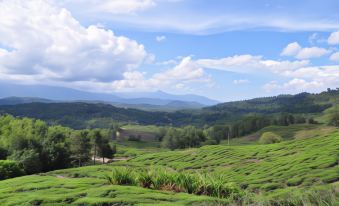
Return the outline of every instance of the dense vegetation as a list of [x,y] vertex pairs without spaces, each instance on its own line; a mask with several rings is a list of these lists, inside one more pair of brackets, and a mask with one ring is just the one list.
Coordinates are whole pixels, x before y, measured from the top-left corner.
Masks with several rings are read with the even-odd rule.
[[[81,165],[89,161],[94,154],[104,158],[107,157],[112,158],[115,148],[110,145],[110,136],[102,134],[99,130],[88,130],[76,131],[65,127],[57,126],[49,126],[41,120],[37,120],[26,118],[17,118],[7,115],[0,117],[0,159],[7,159],[15,161],[23,170],[27,174],[31,174],[39,172],[43,172],[70,167],[76,165]],[[3,161],[0,167],[4,170],[5,166],[11,172],[16,166],[10,162]],[[18,175],[23,174],[19,172],[14,173]]]

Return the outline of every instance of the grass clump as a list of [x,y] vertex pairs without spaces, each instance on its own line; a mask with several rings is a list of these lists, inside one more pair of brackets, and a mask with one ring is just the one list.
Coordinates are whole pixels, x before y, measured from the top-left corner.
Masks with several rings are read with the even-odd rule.
[[278,135],[272,132],[266,132],[262,134],[259,140],[259,143],[264,144],[268,144],[277,143],[282,141],[282,138]]
[[113,169],[112,174],[111,176],[106,176],[106,178],[110,184],[123,185],[135,185],[135,178],[134,174],[130,168],[124,167],[122,168],[117,169]]
[[163,169],[154,169],[138,171],[136,170],[132,171],[129,167],[122,167],[124,168],[114,169],[112,176],[108,176],[107,179],[110,184],[125,185],[137,185],[146,188],[158,190],[163,190],[175,192],[184,192],[190,194],[201,195],[205,195],[213,197],[224,198],[231,198],[233,199],[242,197],[243,191],[237,185],[233,183],[229,183],[225,182],[223,176],[213,176],[205,174],[193,173],[186,173],[180,172],[170,171]]

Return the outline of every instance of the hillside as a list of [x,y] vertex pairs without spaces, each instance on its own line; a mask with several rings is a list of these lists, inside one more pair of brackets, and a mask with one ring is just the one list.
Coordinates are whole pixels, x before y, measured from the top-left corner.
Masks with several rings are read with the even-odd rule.
[[286,141],[282,143],[267,145],[231,146],[205,146],[201,148],[180,151],[162,152],[141,155],[127,161],[117,162],[110,165],[92,166],[55,171],[50,173],[16,178],[2,181],[0,185],[0,199],[3,205],[18,205],[29,204],[47,205],[54,203],[61,205],[149,205],[153,204],[160,205],[227,205],[227,200],[223,201],[217,198],[156,190],[146,189],[134,186],[109,185],[105,179],[104,175],[110,175],[113,168],[130,167],[136,172],[141,169],[155,166],[163,168],[170,168],[183,172],[207,172],[211,174],[222,174],[224,179],[228,182],[234,182],[249,193],[243,197],[246,201],[262,205],[303,205],[309,201],[309,205],[335,205],[339,179],[338,166],[339,130],[330,134],[299,140]]
[[[69,126],[76,129],[87,127],[86,121],[95,119],[99,119],[104,126],[109,127],[113,120],[115,121],[128,122],[137,122],[141,124],[149,124],[170,123],[164,114],[165,113],[157,112],[148,112],[140,110],[115,107],[107,104],[94,104],[75,102],[77,103],[32,103],[17,105],[6,105],[0,106],[0,113],[8,113],[15,116],[19,116],[30,117],[44,120],[52,124],[59,124]],[[105,119],[106,117],[107,123],[104,123]]]
[[[336,109],[333,105],[338,105],[339,94],[339,90],[332,90],[316,94],[303,93],[295,95],[282,95],[274,97],[260,98],[249,100],[219,104],[215,106],[192,110],[185,110],[173,112],[148,112],[135,109],[119,108],[110,105],[99,103],[92,104],[75,102],[73,103],[32,103],[16,105],[15,106],[7,105],[0,106],[0,112],[7,113],[17,116],[23,116],[41,119],[46,121],[76,128],[85,128],[89,126],[88,121],[95,122],[94,125],[101,127],[108,127],[113,121],[134,122],[142,124],[171,125],[179,126],[191,124],[199,126],[234,122],[241,119],[246,116],[254,114],[259,114],[269,116],[273,116],[279,113],[290,113],[304,115],[323,115],[322,112],[327,111],[334,113]],[[179,105],[177,101],[174,105]]]

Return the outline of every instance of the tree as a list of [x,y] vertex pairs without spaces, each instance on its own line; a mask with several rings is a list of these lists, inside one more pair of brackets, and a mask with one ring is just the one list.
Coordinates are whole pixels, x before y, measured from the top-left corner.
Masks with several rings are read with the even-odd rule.
[[99,151],[98,149],[100,155],[103,159],[103,163],[105,163],[105,158],[112,158],[116,151],[116,147],[115,146],[114,151],[112,148],[109,143],[109,140],[107,138],[103,138],[99,147]]
[[95,166],[96,162],[96,158],[98,153],[98,148],[100,148],[103,140],[102,140],[103,138],[101,134],[100,130],[96,129],[96,130],[91,131],[90,135],[93,147],[94,148],[93,153],[93,163]]
[[24,170],[27,174],[32,174],[40,172],[42,168],[42,162],[41,162],[39,157],[39,153],[35,151],[32,149],[23,149],[25,150],[16,151],[15,150],[9,158],[11,160],[13,160],[19,163],[20,166],[21,164]]
[[259,140],[260,143],[263,144],[268,144],[277,143],[282,141],[282,138],[278,135],[272,132],[266,132],[262,134]]
[[81,166],[82,166],[83,163],[89,160],[90,160],[90,152],[91,148],[90,139],[88,136],[88,131],[77,131],[72,134],[71,141],[71,150],[73,154],[73,157],[77,160],[79,168]]
[[178,131],[172,127],[168,129],[165,136],[164,137],[162,142],[162,146],[170,149],[173,150],[177,148],[177,140],[176,136],[178,136]]
[[54,126],[48,128],[48,132],[47,137],[43,139],[41,144],[43,145],[40,157],[43,164],[43,171],[48,171],[58,169],[67,168],[69,165],[71,157],[70,150],[70,146],[68,141],[66,141],[67,137],[69,131],[66,129],[60,126]]

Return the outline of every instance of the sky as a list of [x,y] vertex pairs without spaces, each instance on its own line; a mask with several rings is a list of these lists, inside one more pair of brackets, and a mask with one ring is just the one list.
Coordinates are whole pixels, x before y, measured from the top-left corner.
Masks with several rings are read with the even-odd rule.
[[281,94],[294,94],[302,92],[318,92],[339,87],[339,1],[335,0],[255,0],[67,0],[0,0],[0,82],[20,84],[31,84],[59,86],[99,93],[163,91],[175,94],[196,94],[222,101],[239,100],[262,96],[269,96]]

